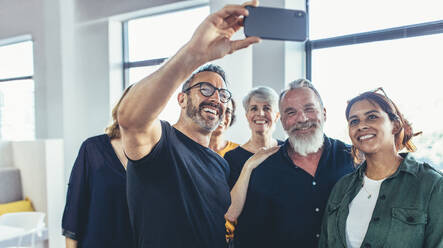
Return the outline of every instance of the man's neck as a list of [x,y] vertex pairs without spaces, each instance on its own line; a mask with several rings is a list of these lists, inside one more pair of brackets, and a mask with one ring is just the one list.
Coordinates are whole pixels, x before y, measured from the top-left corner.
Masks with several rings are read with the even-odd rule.
[[211,132],[205,130],[200,127],[196,124],[192,122],[190,123],[179,120],[176,124],[173,125],[174,129],[175,128],[184,134],[188,137],[201,145],[205,147],[209,147],[210,135],[211,137]]
[[288,150],[288,154],[294,164],[304,170],[312,176],[314,177],[323,151],[323,147],[322,147],[316,152],[307,154],[306,156],[303,156],[298,153],[293,149],[292,145],[289,145]]

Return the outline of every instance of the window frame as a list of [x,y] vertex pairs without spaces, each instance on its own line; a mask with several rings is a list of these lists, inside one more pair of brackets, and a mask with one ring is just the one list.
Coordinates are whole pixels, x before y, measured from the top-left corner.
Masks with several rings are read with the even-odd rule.
[[[34,42],[31,36],[27,35],[23,35],[25,36],[16,37],[4,40],[5,41],[0,41],[0,47],[2,47],[17,44],[17,43],[28,42],[28,41],[32,42],[32,46]],[[34,74],[34,73],[31,75],[26,75],[18,77],[2,78],[0,76],[0,83],[5,82],[15,81],[24,80],[29,80],[29,79],[33,80]]]
[[[312,50],[328,48],[374,42],[408,38],[443,33],[443,18],[442,20],[420,23],[371,31],[331,37],[313,40],[307,40],[305,44],[306,60],[305,59],[306,67],[306,78],[310,80],[312,79]],[[309,5],[309,0],[306,0],[306,10],[308,21],[308,37],[309,35],[309,24],[310,20]]]
[[128,28],[128,22],[132,20],[149,17],[177,12],[197,8],[210,6],[208,2],[203,2],[205,3],[200,3],[184,7],[175,8],[170,10],[156,12],[150,14],[128,19],[122,22],[123,52],[123,59],[122,57],[123,65],[123,89],[129,86],[130,82],[129,81],[129,70],[132,68],[151,66],[159,65],[165,62],[169,57],[163,57],[145,60],[142,60],[130,62],[129,59],[129,51]]
[[[0,47],[8,46],[20,43],[29,42],[31,42],[32,48],[32,52],[31,50],[33,62],[32,63],[33,70],[31,75],[25,75],[17,77],[1,78],[0,79],[0,85],[3,83],[8,82],[19,81],[28,80],[32,80],[33,85],[34,103],[33,115],[34,121],[33,125],[34,125],[33,129],[34,129],[33,137],[31,137],[31,140],[35,140],[37,136],[36,129],[36,119],[35,98],[35,83],[34,76],[35,72],[34,65],[34,40],[33,40],[31,35],[22,35],[24,36],[20,36],[7,39],[3,40],[0,41]],[[6,140],[9,141],[16,141],[16,139],[12,139],[10,140]],[[22,141],[22,139],[17,139],[18,141]]]

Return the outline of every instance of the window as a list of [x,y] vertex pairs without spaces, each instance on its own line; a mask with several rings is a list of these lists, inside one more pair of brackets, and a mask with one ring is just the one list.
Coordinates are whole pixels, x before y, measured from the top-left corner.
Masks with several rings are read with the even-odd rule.
[[438,110],[443,108],[443,98],[439,91],[442,87],[443,79],[441,72],[441,59],[443,55],[443,16],[439,10],[443,9],[443,2],[430,0],[420,1],[381,1],[377,0],[363,3],[347,0],[339,0],[332,3],[325,1],[313,1],[310,6],[311,38],[323,38],[307,41],[307,75],[318,88],[324,99],[328,119],[324,131],[330,136],[350,142],[347,132],[347,125],[344,113],[347,100],[363,92],[382,86],[393,101],[397,103],[401,111],[412,124],[414,131],[423,131],[423,134],[413,139],[418,149],[414,156],[428,162],[443,170],[443,128],[441,124],[443,117]]
[[344,0],[325,1],[319,0],[309,0],[310,24],[310,37],[312,40],[365,32],[415,24],[441,20],[443,16],[442,12],[443,8],[443,2],[440,0],[422,0],[418,1],[414,0],[376,0],[366,1]]
[[29,40],[12,44],[0,45],[0,140],[29,140],[35,138],[34,87],[33,72],[33,42]]
[[[193,33],[200,23],[210,14],[209,5],[197,6],[172,12],[162,13],[141,18],[130,20],[124,23],[124,42],[125,46],[124,53],[125,87],[137,82],[152,73],[160,67],[166,59],[173,55],[191,38]],[[176,100],[176,97],[180,89],[178,89],[158,118],[172,122],[178,121],[178,114],[180,110]]]

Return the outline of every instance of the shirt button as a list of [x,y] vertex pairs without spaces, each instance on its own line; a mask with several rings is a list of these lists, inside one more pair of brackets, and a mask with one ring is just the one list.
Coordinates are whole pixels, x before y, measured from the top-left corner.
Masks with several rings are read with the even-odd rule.
[[313,180],[312,185],[314,185],[315,187],[316,183],[315,180],[314,182]]
[[371,248],[371,245],[369,243],[365,243],[364,246],[364,248]]
[[319,212],[319,208],[315,208],[315,212]]
[[381,195],[380,198],[381,200],[385,200],[386,198],[386,196],[385,195]]
[[315,235],[317,239],[318,238],[320,237],[320,234],[317,234]]

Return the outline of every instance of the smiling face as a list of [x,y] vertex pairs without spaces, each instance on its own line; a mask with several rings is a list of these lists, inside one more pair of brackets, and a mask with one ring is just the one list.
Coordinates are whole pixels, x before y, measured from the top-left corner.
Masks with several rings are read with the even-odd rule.
[[395,149],[395,138],[394,131],[397,127],[398,122],[391,121],[387,113],[382,110],[379,105],[367,100],[360,100],[362,101],[355,102],[350,109],[348,121],[349,135],[354,146],[366,155],[373,154],[381,150],[388,149],[390,150]]
[[288,91],[281,101],[280,108],[282,115],[282,124],[289,137],[289,140],[294,150],[302,156],[306,156],[307,154],[316,152],[323,146],[323,125],[326,119],[326,113],[324,108],[322,108],[318,98],[312,90],[308,88],[297,88]]
[[[188,94],[186,108],[186,116],[192,119],[194,123],[198,124],[199,126],[207,131],[212,131],[219,126],[220,122],[224,119],[224,115],[226,104],[221,102],[219,96],[218,91],[215,91],[213,95],[209,97],[202,95],[198,86],[188,91]],[[226,88],[223,79],[218,73],[207,71],[196,74],[193,80],[189,86],[190,87],[200,82],[207,82],[217,88]]]
[[256,133],[271,133],[271,135],[279,116],[278,109],[273,109],[272,105],[265,101],[261,101],[255,97],[252,97],[249,102],[246,114],[247,119],[251,130]]
[[282,122],[283,127],[288,134],[301,138],[310,136],[314,134],[318,128],[322,128],[323,124],[326,119],[325,115],[325,111],[321,109],[320,103],[314,93],[308,88],[297,88],[287,92],[281,102]]

